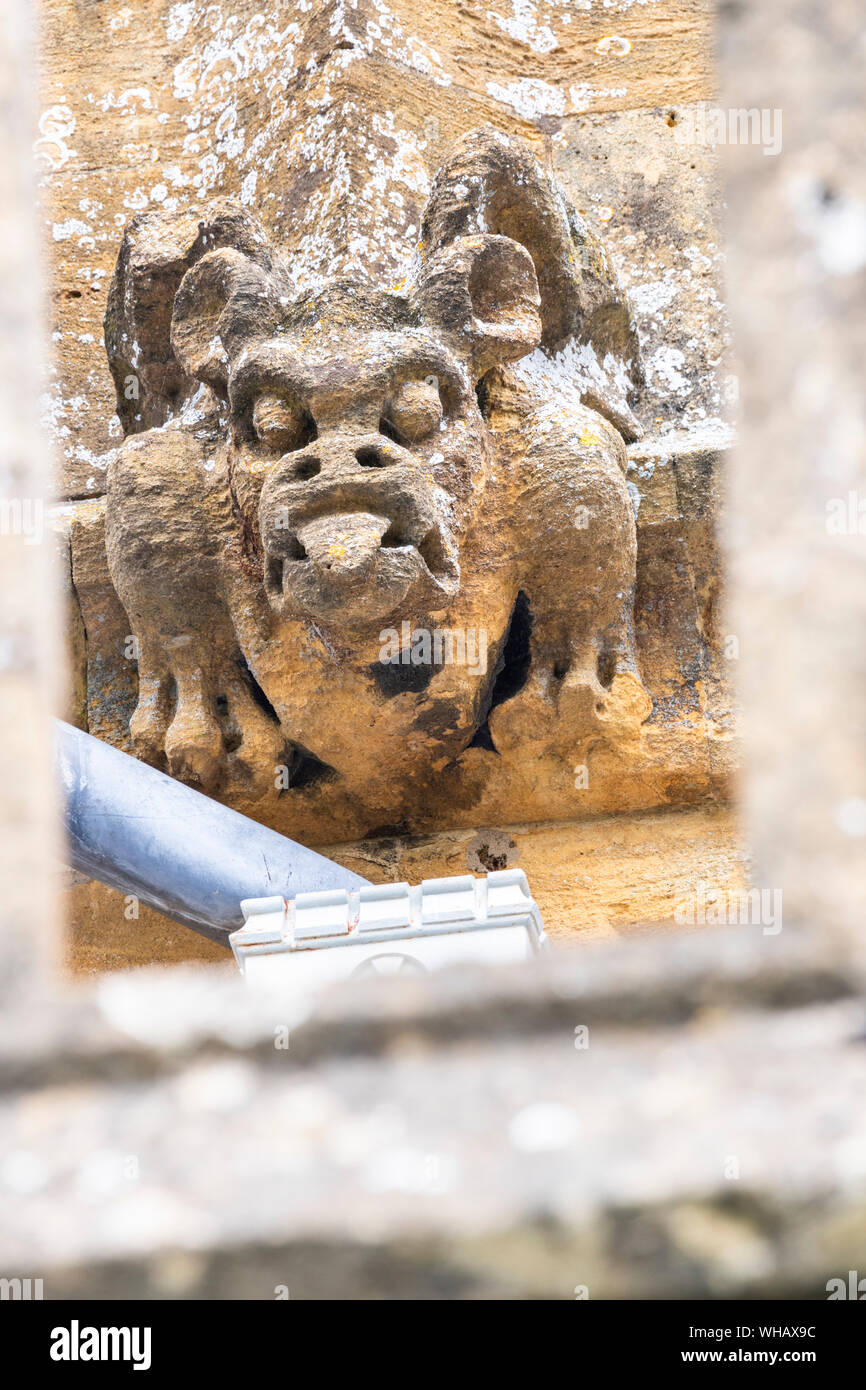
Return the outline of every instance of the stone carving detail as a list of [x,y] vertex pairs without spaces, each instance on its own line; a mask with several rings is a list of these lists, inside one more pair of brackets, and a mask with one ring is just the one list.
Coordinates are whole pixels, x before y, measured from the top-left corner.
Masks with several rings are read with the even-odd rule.
[[397,824],[436,787],[458,800],[478,795],[478,759],[578,758],[594,740],[632,740],[651,707],[635,666],[630,622],[636,547],[624,444],[639,432],[627,398],[641,373],[631,314],[601,245],[524,147],[486,130],[464,138],[434,183],[412,272],[397,288],[336,280],[296,295],[289,264],[248,211],[228,202],[213,203],[201,220],[158,212],[133,218],[125,234],[109,298],[106,341],[126,437],[110,466],[106,520],[108,567],[138,643],[139,699],[130,729],[137,754],[216,795],[255,804],[285,787],[296,796],[356,798],[385,824]]

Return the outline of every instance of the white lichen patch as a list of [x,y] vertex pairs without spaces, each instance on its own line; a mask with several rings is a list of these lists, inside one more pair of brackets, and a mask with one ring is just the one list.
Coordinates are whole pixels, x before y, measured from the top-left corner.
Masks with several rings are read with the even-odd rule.
[[663,396],[687,394],[690,389],[690,380],[681,372],[686,360],[682,351],[668,345],[661,345],[648,357],[646,366],[648,387],[654,394]]
[[75,218],[70,218],[61,223],[54,223],[52,227],[52,237],[55,242],[65,240],[73,236],[79,238],[78,245],[82,246],[82,238],[93,244],[92,229],[91,225]]
[[33,151],[38,162],[52,171],[59,170],[78,153],[67,142],[76,129],[76,119],[68,105],[61,103],[50,107],[41,114],[38,122],[39,136],[33,144]]
[[590,391],[612,392],[625,400],[632,385],[628,373],[628,364],[610,353],[600,360],[592,344],[577,344],[570,341],[559,353],[553,354],[540,347],[519,361],[512,370],[542,404],[543,416],[580,406],[584,394]]
[[509,106],[520,115],[529,120],[541,115],[565,115],[566,103],[565,94],[557,87],[539,78],[522,78],[505,84],[494,81],[487,81],[486,90],[491,96]]
[[513,39],[525,45],[538,54],[546,54],[558,47],[557,41],[549,24],[540,22],[538,12],[539,6],[530,0],[512,0],[512,15],[504,15],[491,11],[489,16],[499,28]]

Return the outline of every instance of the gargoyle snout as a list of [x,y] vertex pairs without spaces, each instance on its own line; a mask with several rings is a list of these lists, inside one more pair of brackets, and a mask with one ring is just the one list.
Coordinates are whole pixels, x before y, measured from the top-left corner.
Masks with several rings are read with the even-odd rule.
[[373,493],[381,481],[374,475],[385,470],[411,467],[411,454],[381,434],[368,434],[360,436],[321,437],[303,448],[283,456],[272,476],[274,483],[284,482],[294,484],[317,483],[310,491],[318,492],[324,488],[352,484]]
[[432,522],[430,489],[411,454],[386,436],[378,434],[324,436],[285,456],[271,470],[261,494],[260,516],[264,536],[281,531],[296,537],[323,518],[361,514],[385,519],[384,535],[394,527],[400,543],[414,543],[423,537]]

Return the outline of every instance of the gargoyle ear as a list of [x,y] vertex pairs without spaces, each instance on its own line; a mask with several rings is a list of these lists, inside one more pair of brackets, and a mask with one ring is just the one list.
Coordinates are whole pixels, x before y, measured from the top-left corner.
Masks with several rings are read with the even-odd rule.
[[585,403],[608,418],[628,441],[640,435],[640,425],[630,409],[629,395],[643,383],[638,337],[630,306],[602,241],[568,202],[552,177],[519,141],[487,128],[462,137],[438,173],[422,220],[421,259],[426,265],[445,248],[476,232],[492,239],[511,238],[529,251],[534,264],[541,300],[541,352],[552,364],[560,353],[568,353],[575,367],[575,385]]
[[229,246],[207,253],[185,274],[175,296],[171,327],[171,346],[177,360],[188,375],[208,385],[223,397],[226,393],[230,358],[238,353],[245,342],[274,328],[279,317],[279,294],[272,276],[242,252]]
[[443,248],[427,263],[416,294],[425,319],[458,337],[469,360],[474,378],[478,381],[493,365],[521,358],[537,346],[541,337],[540,299],[533,259],[526,249],[508,236],[477,235],[458,237]]

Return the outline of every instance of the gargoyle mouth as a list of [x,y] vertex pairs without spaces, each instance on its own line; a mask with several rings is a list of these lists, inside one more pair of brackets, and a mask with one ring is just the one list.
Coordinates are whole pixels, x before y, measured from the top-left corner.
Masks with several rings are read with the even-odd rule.
[[266,542],[265,585],[270,603],[280,613],[293,606],[313,616],[380,617],[396,608],[412,590],[426,602],[442,607],[455,594],[459,577],[455,551],[437,523],[425,524],[419,515],[404,523],[376,512],[352,511],[319,516],[284,531],[271,534]]

